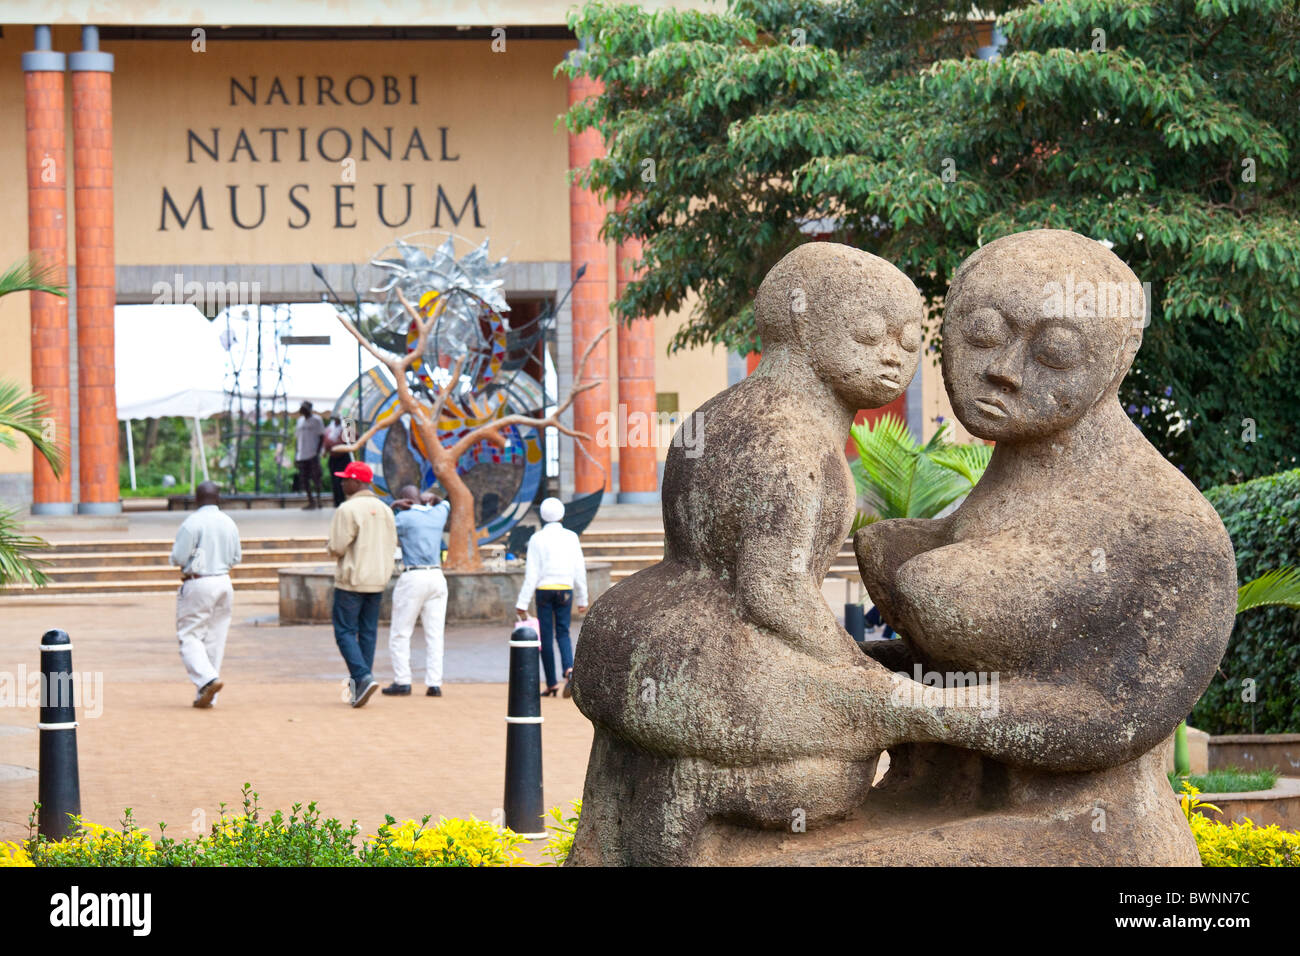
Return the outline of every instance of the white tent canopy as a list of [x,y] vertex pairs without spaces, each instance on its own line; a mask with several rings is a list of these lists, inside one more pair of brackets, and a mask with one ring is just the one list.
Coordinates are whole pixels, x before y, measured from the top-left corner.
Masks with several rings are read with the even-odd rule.
[[[192,455],[201,464],[204,479],[209,475],[198,420],[232,410],[251,415],[254,411],[260,375],[261,409],[263,417],[295,410],[302,401],[311,401],[320,411],[331,407],[358,375],[358,345],[339,322],[332,307],[317,303],[277,307],[232,308],[211,322],[191,305],[116,306],[115,311],[115,370],[117,417],[121,421],[176,416],[194,421]],[[136,488],[133,440],[129,427],[126,435],[131,488]],[[327,344],[285,344],[285,336],[327,339]],[[361,372],[378,364],[368,352],[361,351]]]
[[[176,416],[201,419],[236,407],[251,415],[258,382],[258,308],[234,308],[210,321],[191,305],[139,305],[115,307],[116,400],[118,420]],[[320,411],[331,407],[358,376],[358,345],[339,322],[332,306],[308,303],[277,308],[261,306],[261,389],[264,414],[270,413],[273,399],[295,412],[301,401],[311,401]],[[283,336],[329,338],[325,345],[282,344]],[[361,351],[362,372],[378,364],[368,352]]]
[[[226,361],[225,387],[232,403],[237,393],[240,407],[246,415],[253,412],[258,379],[258,337],[260,324],[261,346],[260,371],[263,414],[267,414],[273,405],[294,412],[303,401],[311,401],[318,412],[332,408],[342,394],[358,377],[358,344],[339,322],[334,307],[319,302],[276,308],[263,305],[259,321],[256,308],[233,307],[212,322]],[[328,338],[328,344],[282,344],[284,336]],[[361,349],[361,371],[365,372],[379,363],[370,353]]]
[[219,413],[226,407],[225,384],[225,359],[214,327],[194,306],[180,305],[154,306],[116,306],[115,311],[115,368],[117,419],[124,420],[177,416],[200,418]]

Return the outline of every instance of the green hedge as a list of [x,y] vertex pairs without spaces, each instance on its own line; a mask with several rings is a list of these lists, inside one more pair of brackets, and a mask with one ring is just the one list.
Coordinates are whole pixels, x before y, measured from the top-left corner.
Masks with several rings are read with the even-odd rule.
[[[1283,606],[1250,610],[1239,616],[1218,674],[1193,710],[1189,723],[1212,734],[1300,732],[1300,612]],[[1205,494],[1224,522],[1235,548],[1239,583],[1244,583],[1274,568],[1300,565],[1300,468],[1243,483],[1212,488]],[[1255,680],[1255,703],[1242,700],[1244,679]]]

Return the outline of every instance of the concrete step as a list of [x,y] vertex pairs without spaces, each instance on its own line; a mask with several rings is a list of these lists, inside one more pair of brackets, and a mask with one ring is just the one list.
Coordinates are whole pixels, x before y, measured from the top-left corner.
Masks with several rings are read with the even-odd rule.
[[[0,595],[6,599],[28,597],[42,598],[46,595],[59,595],[82,594],[90,595],[155,592],[175,592],[179,587],[181,581],[174,575],[170,577],[124,581],[54,582],[45,587],[37,589],[27,585],[10,585],[0,590]],[[278,590],[278,577],[232,578],[233,587],[236,591],[257,590]]]
[[[174,543],[174,539],[127,539],[114,538],[106,539],[53,542],[45,554],[98,553],[110,552],[121,553],[157,553],[169,555]],[[294,548],[323,548],[327,538],[323,536],[299,537],[278,536],[272,537],[241,537],[241,547],[245,553],[255,551]]]
[[[126,567],[120,566],[83,567],[61,569],[48,567],[43,569],[52,584],[105,584],[160,580],[168,580],[175,586],[179,585],[180,580],[177,568],[164,564]],[[278,569],[297,565],[312,566],[328,563],[328,559],[318,560],[264,564],[240,564],[231,570],[232,580],[260,578],[276,579]],[[9,593],[10,589],[5,588],[0,593]]]
[[[169,565],[170,552],[105,552],[49,553],[42,558],[46,570],[64,570],[80,568],[129,568],[147,566]],[[319,547],[308,548],[244,550],[241,566],[253,565],[274,567],[285,564],[332,562],[322,543]]]

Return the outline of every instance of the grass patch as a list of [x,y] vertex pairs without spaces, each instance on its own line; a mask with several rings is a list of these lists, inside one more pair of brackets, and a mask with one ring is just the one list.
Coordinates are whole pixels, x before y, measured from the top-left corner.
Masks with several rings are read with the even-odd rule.
[[167,497],[171,495],[186,494],[191,494],[191,487],[187,482],[168,487],[160,484],[154,485],[140,485],[134,490],[127,486],[119,488],[121,498]]
[[1182,781],[1187,780],[1201,793],[1231,793],[1268,790],[1273,788],[1279,776],[1276,768],[1248,771],[1237,768],[1226,768],[1207,772],[1180,777],[1172,773],[1168,775],[1172,788],[1177,792],[1181,792]]

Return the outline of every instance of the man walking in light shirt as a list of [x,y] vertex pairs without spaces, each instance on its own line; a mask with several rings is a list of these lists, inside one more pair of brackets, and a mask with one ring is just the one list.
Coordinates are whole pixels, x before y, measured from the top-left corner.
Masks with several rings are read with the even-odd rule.
[[335,574],[332,619],[336,642],[349,671],[352,708],[363,707],[380,687],[372,673],[381,600],[393,571],[398,540],[392,510],[372,492],[373,471],[366,463],[354,461],[334,476],[341,479],[347,499],[333,514],[326,550],[337,559]]
[[219,509],[219,490],[213,482],[205,481],[196,488],[197,510],[185,520],[179,528],[171,555],[171,563],[181,568],[182,582],[177,598],[176,619],[181,658],[197,691],[193,707],[210,709],[223,685],[219,677],[233,606],[233,589],[229,572],[242,558],[238,529],[232,519]]
[[546,498],[538,508],[544,526],[529,539],[524,582],[516,603],[518,620],[528,619],[528,606],[535,592],[540,633],[542,662],[547,682],[543,696],[555,696],[559,688],[556,676],[552,638],[558,646],[565,680],[564,697],[572,696],[572,670],[573,658],[570,637],[571,610],[576,599],[578,613],[585,613],[587,605],[587,584],[585,562],[578,536],[560,523],[564,515],[564,504],[555,498]]

